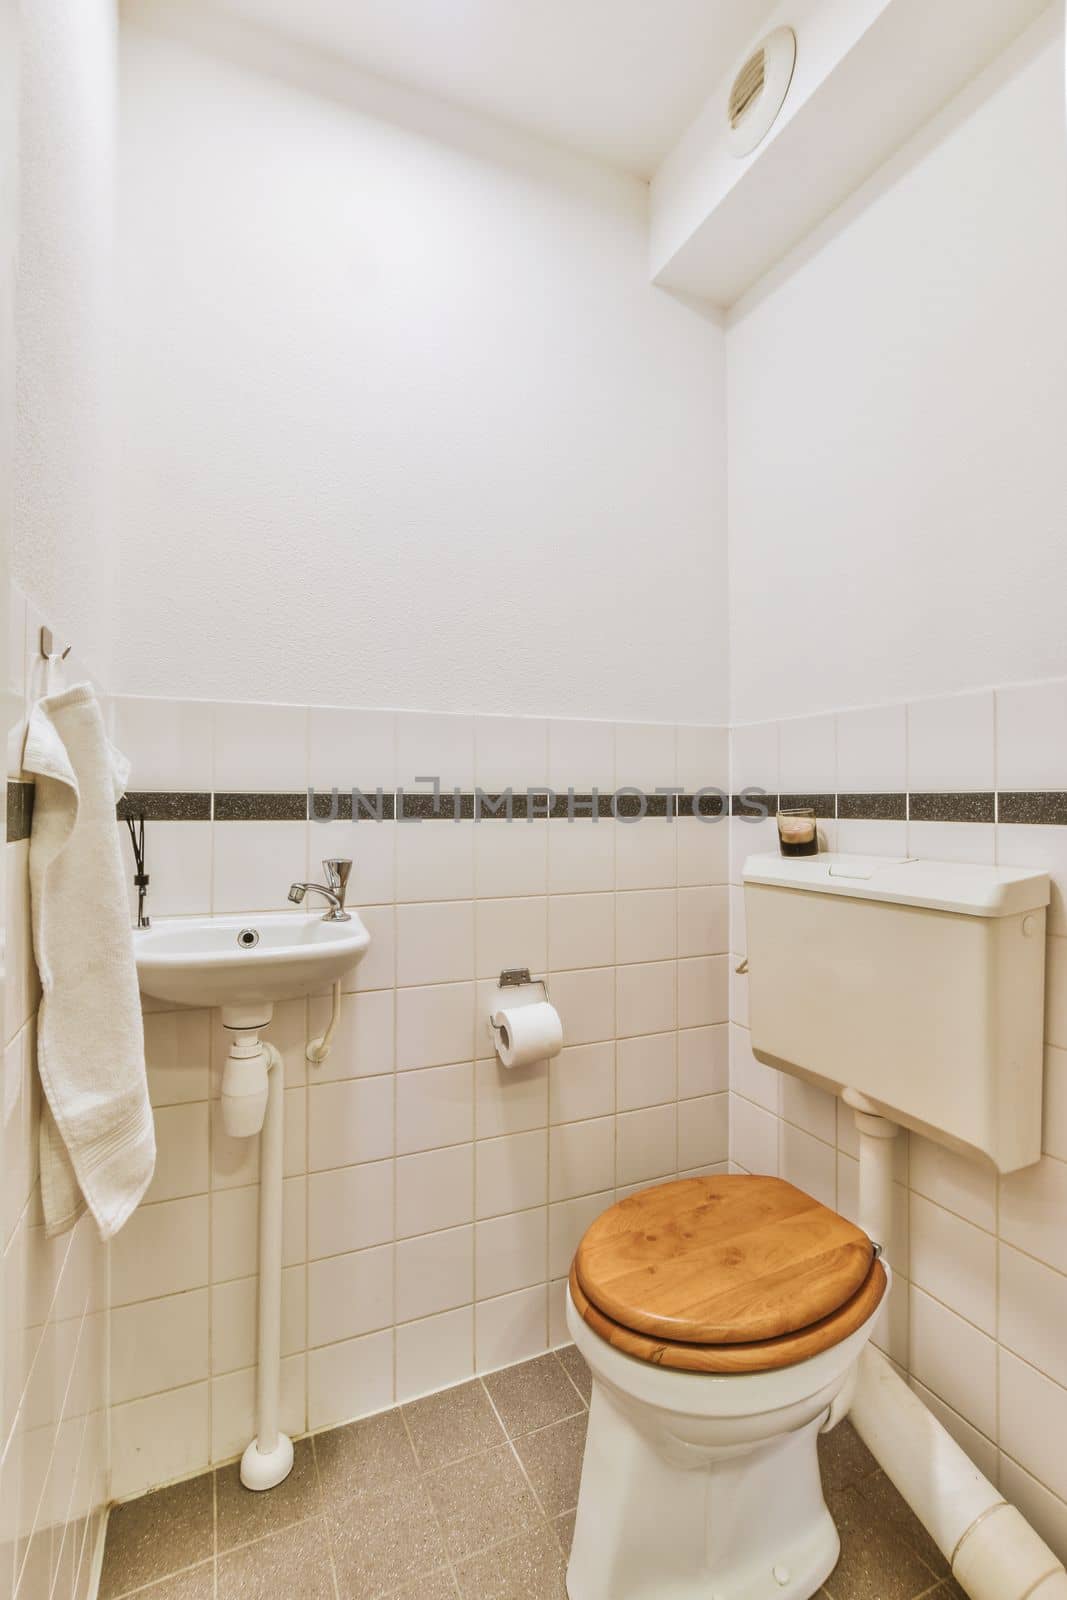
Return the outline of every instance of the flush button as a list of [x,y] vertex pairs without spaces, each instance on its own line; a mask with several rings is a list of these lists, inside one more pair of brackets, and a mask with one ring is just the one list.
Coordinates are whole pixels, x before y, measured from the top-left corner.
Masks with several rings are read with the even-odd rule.
[[1036,921],[1033,916],[1029,915],[1023,917],[1022,926],[1022,930],[1024,937],[1032,937],[1036,928]]

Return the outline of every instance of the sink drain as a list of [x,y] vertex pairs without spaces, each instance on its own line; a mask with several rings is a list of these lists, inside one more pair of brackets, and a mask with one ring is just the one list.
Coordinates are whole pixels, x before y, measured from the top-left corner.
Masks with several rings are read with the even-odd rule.
[[258,931],[253,928],[246,928],[241,930],[237,937],[237,942],[239,946],[246,949],[255,947],[259,943],[260,937]]

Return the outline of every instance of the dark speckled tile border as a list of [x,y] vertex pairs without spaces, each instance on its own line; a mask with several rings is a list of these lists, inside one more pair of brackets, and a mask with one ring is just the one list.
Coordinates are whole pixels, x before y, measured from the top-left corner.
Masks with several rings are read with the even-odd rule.
[[33,811],[34,793],[34,784],[25,781],[9,779],[7,783],[6,818],[6,839],[10,844],[27,839],[30,835]]
[[475,795],[459,791],[442,791],[440,795],[421,793],[408,793],[399,788],[396,792],[395,813],[397,820],[433,820],[456,821],[474,819]]
[[778,810],[801,809],[808,808],[813,809],[819,819],[833,819],[836,815],[837,795],[830,793],[814,793],[810,794],[781,794],[778,799]]
[[120,819],[144,815],[145,821],[210,821],[212,814],[212,794],[207,792],[130,791],[118,802],[117,813]]
[[943,793],[913,792],[908,795],[908,820],[940,822],[993,823],[997,812],[994,792],[973,792]]
[[731,796],[731,814],[751,820],[776,814],[778,803],[778,797],[754,788],[745,790]]
[[307,793],[303,791],[297,793],[214,793],[214,820],[219,821],[248,821],[252,820],[293,821],[306,821],[308,813]]
[[907,820],[907,795],[903,793],[839,793],[837,797],[837,815],[838,819],[857,820]]
[[[511,794],[445,790],[441,794],[367,789],[357,792],[354,815],[352,791],[269,792],[131,791],[117,806],[118,817],[143,814],[148,821],[306,821],[309,815],[317,822],[352,821],[568,820],[615,819],[625,822],[698,816],[712,820],[728,814],[754,821],[783,809],[812,806],[820,819],[1001,823],[1067,827],[1067,792],[999,792],[830,793],[773,795],[752,788],[730,796],[710,788],[694,794],[650,793],[642,797],[636,790],[554,794],[550,791],[515,791]],[[34,784],[18,780],[7,781],[7,839],[12,843],[29,837],[33,808]]]
[[624,819],[638,820],[644,817],[655,818],[664,818],[675,813],[673,798],[665,795],[651,794],[647,795],[619,792],[614,796],[614,816]]
[[997,821],[1004,823],[1039,825],[1067,826],[1067,792],[1000,792],[997,796]]
[[309,812],[311,820],[326,823],[337,820],[352,821],[391,821],[395,818],[396,796],[392,790],[373,789],[359,792],[324,791],[308,790]]
[[704,817],[719,818],[729,813],[729,797],[717,790],[695,794],[684,794],[677,797],[677,816],[682,817]]

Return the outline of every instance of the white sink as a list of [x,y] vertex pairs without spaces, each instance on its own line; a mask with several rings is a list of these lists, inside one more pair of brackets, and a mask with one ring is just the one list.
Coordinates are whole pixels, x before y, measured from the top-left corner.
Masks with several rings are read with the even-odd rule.
[[140,988],[146,996],[190,1006],[234,1008],[271,1007],[275,1002],[320,992],[358,964],[371,942],[369,933],[355,911],[348,922],[328,922],[319,914],[286,912],[160,919],[147,928],[133,930]]
[[[325,991],[358,963],[370,945],[370,935],[357,914],[332,922],[315,913],[282,912],[161,919],[133,933],[140,989],[148,997],[188,1006],[220,1008],[222,1025],[232,1032],[220,1088],[223,1128],[233,1138],[259,1137],[259,1257],[256,1434],[241,1457],[241,1480],[247,1489],[264,1492],[284,1480],[293,1466],[292,1440],[278,1427],[280,1377],[284,1136],[284,1063],[277,1049],[258,1035],[272,1019],[274,1003]],[[327,1031],[307,1046],[308,1060],[324,1060],[340,1016],[340,995],[337,991]]]

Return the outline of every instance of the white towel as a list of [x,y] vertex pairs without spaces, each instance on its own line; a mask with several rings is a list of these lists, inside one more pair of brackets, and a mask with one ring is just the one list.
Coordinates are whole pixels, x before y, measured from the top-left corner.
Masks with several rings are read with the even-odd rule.
[[23,766],[37,776],[29,857],[34,946],[42,986],[37,1035],[38,1066],[46,1101],[41,1120],[41,1186],[47,1233],[51,1236],[71,1227],[88,1205],[105,1240],[115,1235],[135,1209],[153,1176],[155,1160],[154,1126],[147,1088],[141,1006],[114,805],[124,790],[130,766],[109,742],[92,686],[84,683],[37,701],[29,720]]

